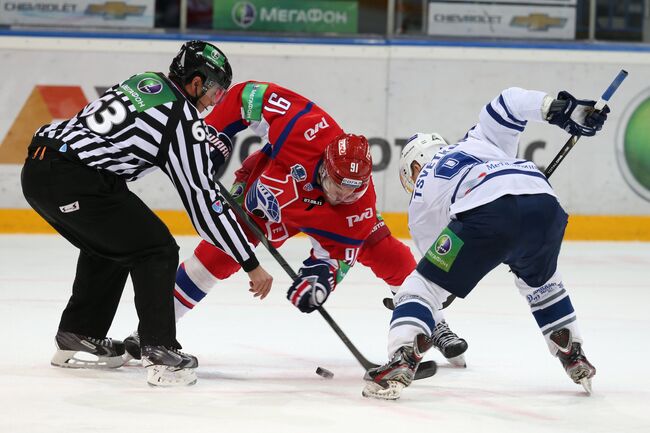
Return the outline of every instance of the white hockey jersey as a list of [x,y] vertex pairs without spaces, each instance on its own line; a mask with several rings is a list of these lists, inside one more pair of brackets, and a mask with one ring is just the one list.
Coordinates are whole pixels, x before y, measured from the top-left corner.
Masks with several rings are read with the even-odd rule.
[[541,109],[545,93],[513,87],[505,90],[482,109],[479,116],[479,123],[469,130],[465,137],[458,143],[441,148],[429,163],[424,166],[417,178],[408,211],[409,231],[422,255],[431,247],[440,233],[457,214],[483,205],[505,195],[544,194],[555,195],[546,178],[532,162],[516,158],[520,136],[528,121],[543,121]]

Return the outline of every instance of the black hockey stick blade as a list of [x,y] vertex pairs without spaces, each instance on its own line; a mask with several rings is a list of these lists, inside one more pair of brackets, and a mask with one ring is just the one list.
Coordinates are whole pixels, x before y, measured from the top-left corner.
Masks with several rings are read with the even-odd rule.
[[[437,363],[434,361],[425,361],[419,365],[413,380],[418,380],[427,378],[432,376],[436,374],[437,370]],[[380,365],[369,363],[370,368],[366,368],[367,371],[371,368],[376,368]]]
[[417,380],[424,379],[432,376],[436,374],[437,370],[437,364],[433,361],[425,361],[420,364],[413,379]]

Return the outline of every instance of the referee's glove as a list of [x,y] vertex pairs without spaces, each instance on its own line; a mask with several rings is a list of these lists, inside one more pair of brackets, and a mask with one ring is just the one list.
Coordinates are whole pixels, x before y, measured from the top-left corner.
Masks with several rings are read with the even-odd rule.
[[232,153],[233,146],[229,137],[224,133],[219,133],[215,134],[209,133],[207,139],[211,147],[210,152],[210,158],[213,164],[215,173],[221,165],[222,166]]

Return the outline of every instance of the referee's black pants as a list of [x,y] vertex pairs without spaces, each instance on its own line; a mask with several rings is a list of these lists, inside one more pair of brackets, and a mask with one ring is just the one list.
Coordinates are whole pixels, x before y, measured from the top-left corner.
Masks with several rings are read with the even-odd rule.
[[62,315],[59,326],[60,330],[98,338],[105,337],[111,325],[128,276],[131,275],[135,293],[135,304],[140,321],[139,330],[142,345],[159,345],[180,347],[175,338],[175,323],[173,301],[173,288],[179,259],[177,244],[165,225],[136,195],[129,191],[124,180],[110,173],[98,171],[74,161],[67,160],[58,151],[32,144],[22,171],[21,181],[24,195],[30,205],[54,228],[80,251],[71,297]]

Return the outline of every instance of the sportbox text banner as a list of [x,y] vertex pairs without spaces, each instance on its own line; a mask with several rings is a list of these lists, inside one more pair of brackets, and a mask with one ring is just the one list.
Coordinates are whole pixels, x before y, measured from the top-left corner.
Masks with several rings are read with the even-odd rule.
[[501,37],[549,39],[575,39],[576,9],[575,3],[541,2],[537,4],[504,4],[472,3],[449,1],[441,2],[433,1],[428,4],[428,34],[433,35],[481,37]]
[[[405,212],[410,198],[402,189],[398,174],[400,150],[415,132],[439,132],[450,144],[459,140],[477,121],[480,110],[504,89],[514,86],[555,94],[565,89],[578,98],[598,98],[622,67],[630,72],[628,78],[612,98],[607,122],[598,136],[582,138],[552,176],[551,182],[564,208],[571,214],[594,215],[650,215],[650,133],[647,126],[650,122],[650,57],[647,52],[535,49],[422,46],[338,46],[311,44],[216,42],[232,63],[235,81],[257,80],[274,82],[301,93],[328,111],[347,132],[366,135],[371,146],[374,182],[380,211]],[[143,71],[166,71],[183,41],[158,41],[42,38],[0,38],[0,82],[12,84],[0,87],[0,106],[0,208],[29,208],[21,192],[20,173],[28,145],[37,127],[74,116],[84,105],[100,96],[108,87]],[[570,136],[565,131],[547,123],[529,122],[520,140],[519,155],[545,169]],[[168,178],[157,170],[128,186],[153,209],[182,209],[182,204]],[[233,154],[218,174],[224,185],[230,185],[244,158],[264,145],[263,139],[247,130],[235,136]],[[21,71],[20,80],[15,80],[15,71]]]
[[248,1],[226,0],[214,0],[213,7],[213,25],[214,29],[227,30],[274,31],[287,32],[330,33],[357,33],[358,25],[358,6],[356,1],[305,1],[283,0],[252,0]]
[[88,0],[43,1],[0,0],[0,25],[44,25],[93,27],[154,28],[155,0],[138,0],[116,1]]

